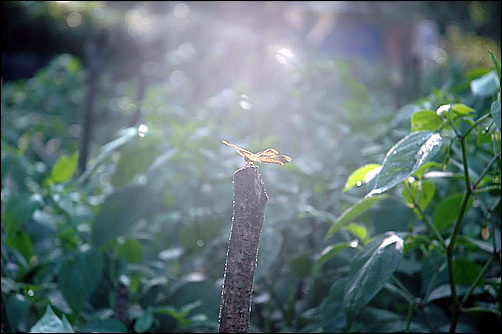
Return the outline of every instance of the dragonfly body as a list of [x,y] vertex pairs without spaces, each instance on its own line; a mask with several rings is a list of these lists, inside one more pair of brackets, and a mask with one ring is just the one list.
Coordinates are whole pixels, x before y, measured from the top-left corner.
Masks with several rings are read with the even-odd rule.
[[253,153],[243,148],[229,142],[225,140],[222,140],[222,143],[235,149],[237,153],[243,157],[247,163],[259,162],[262,163],[270,163],[274,164],[283,165],[292,161],[291,157],[284,155],[280,155],[278,151],[270,148],[256,153]]

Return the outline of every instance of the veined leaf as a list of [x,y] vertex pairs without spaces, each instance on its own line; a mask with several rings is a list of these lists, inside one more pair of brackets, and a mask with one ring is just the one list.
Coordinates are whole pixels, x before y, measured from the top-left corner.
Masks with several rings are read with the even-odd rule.
[[386,195],[367,197],[361,200],[355,205],[347,209],[333,224],[327,234],[327,238],[331,237],[335,233],[343,226],[350,222],[361,215],[380,200],[389,197]]
[[366,164],[353,172],[348,178],[344,187],[342,191],[345,192],[355,186],[359,186],[368,183],[373,177],[377,175],[380,170],[380,165],[376,164]]
[[350,281],[348,288],[343,301],[347,319],[349,324],[354,320],[361,309],[368,304],[371,300],[386,284],[398,266],[403,256],[403,239],[396,234],[392,234],[384,239],[375,251],[357,273],[353,280]]
[[378,176],[375,187],[367,196],[371,196],[376,194],[380,194],[395,186],[419,169],[423,165],[440,151],[442,144],[442,138],[438,133],[423,131],[419,131],[410,134],[401,140],[388,151],[382,164],[382,169]]
[[51,173],[51,180],[56,183],[60,183],[65,182],[71,179],[77,168],[79,154],[76,151],[73,155],[69,156],[64,155],[59,158],[53,167]]

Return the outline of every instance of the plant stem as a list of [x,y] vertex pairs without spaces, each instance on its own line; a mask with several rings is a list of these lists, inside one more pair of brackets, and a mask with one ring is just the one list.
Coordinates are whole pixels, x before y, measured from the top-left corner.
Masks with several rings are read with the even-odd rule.
[[483,188],[477,189],[472,190],[473,194],[477,194],[494,190],[501,190],[501,186],[499,185],[491,185],[493,186],[488,186]]
[[479,282],[489,268],[492,262],[493,262],[494,256],[492,255],[487,262],[478,275],[476,279],[470,287],[468,291],[464,296],[462,299],[461,304],[465,304]]
[[465,137],[461,135],[460,140],[461,144],[465,186],[465,190],[461,205],[450,239],[447,249],[447,256],[449,280],[452,298],[452,318],[449,332],[451,333],[455,332],[456,326],[457,324],[460,306],[455,283],[453,263],[453,251],[455,243],[467,206],[472,190],[470,183],[468,164],[467,158]]
[[489,117],[490,117],[490,113],[486,113],[486,114],[477,119],[473,124],[466,132],[467,133],[463,134],[463,137],[465,137],[480,123]]
[[[445,247],[445,241],[433,223],[428,216],[426,216],[422,209],[421,209],[419,204],[416,199],[412,196],[414,208],[415,207],[416,208],[420,215],[420,219],[427,223],[428,225],[434,233],[439,241],[440,241],[443,247]],[[409,183],[405,182],[406,186],[407,186],[410,193],[410,195],[412,195],[412,189]]]
[[477,187],[491,167],[494,162],[497,161],[500,156],[500,153],[497,153],[487,165],[480,175],[478,179],[474,184],[472,187],[473,190]]
[[410,326],[414,308],[415,306],[415,302],[411,302],[409,306],[408,313],[406,321],[406,324],[404,332],[407,333],[409,333]]

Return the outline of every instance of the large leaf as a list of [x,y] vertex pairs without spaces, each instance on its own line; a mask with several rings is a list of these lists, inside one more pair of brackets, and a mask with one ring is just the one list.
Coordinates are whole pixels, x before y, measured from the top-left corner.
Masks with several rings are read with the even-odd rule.
[[114,152],[119,148],[135,138],[138,138],[138,129],[130,127],[132,128],[127,128],[120,131],[120,137],[102,146],[97,156],[93,158],[90,164],[83,173],[78,180],[78,184],[83,184],[96,169]]
[[160,198],[154,194],[152,189],[147,185],[145,186],[128,186],[121,188],[108,196],[102,205],[101,210],[94,222],[92,233],[92,240],[94,244],[99,246],[112,239],[124,235],[131,227],[136,220],[151,213],[159,207],[160,203]]
[[350,283],[347,277],[346,277],[336,281],[332,286],[328,295],[321,307],[321,318],[323,330],[327,333],[332,333],[341,332],[347,324],[346,318],[344,310],[344,305],[343,301],[347,285]]
[[65,155],[59,158],[53,167],[51,173],[51,180],[56,183],[60,183],[65,182],[71,179],[77,168],[79,154],[76,151],[73,155],[69,156]]
[[33,326],[30,330],[30,333],[75,333],[71,327],[66,319],[62,320],[57,316],[49,305],[48,305],[44,314]]
[[71,309],[76,312],[80,311],[99,283],[102,277],[103,265],[103,259],[101,253],[95,249],[91,248],[85,249],[78,250],[72,258],[65,259],[59,270],[59,287]]
[[368,195],[369,196],[382,193],[393,187],[405,179],[419,169],[423,165],[440,151],[442,143],[442,138],[438,133],[423,131],[419,131],[410,134],[401,140],[388,151],[382,164],[382,168],[378,176],[375,187]]
[[433,198],[435,193],[435,186],[433,182],[426,180],[418,181],[412,183],[408,182],[406,184],[402,191],[402,197],[410,207],[414,208],[414,210],[418,215],[418,211],[415,205],[417,203],[421,211],[424,211],[430,202]]
[[488,51],[491,57],[492,61],[494,65],[495,70],[499,78],[500,81],[501,77],[501,67],[499,62],[493,53],[489,48]]
[[5,301],[5,314],[13,332],[27,332],[26,324],[28,321],[30,312],[29,310],[31,302],[24,296],[20,294],[11,294]]
[[352,221],[364,213],[375,204],[379,201],[383,199],[389,197],[386,195],[382,195],[378,196],[367,197],[362,199],[355,205],[349,208],[345,211],[342,214],[333,224],[329,230],[327,234],[327,238],[332,236],[335,233],[342,227],[348,223]]
[[25,223],[29,221],[38,206],[37,202],[33,196],[27,193],[22,193],[16,194],[8,198],[5,204],[5,210],[2,219],[2,225],[4,225],[6,234],[11,236],[15,232],[20,230]]
[[411,131],[436,131],[443,122],[443,120],[435,111],[431,110],[422,110],[414,113],[411,119]]
[[473,95],[481,97],[489,97],[494,95],[500,88],[500,80],[498,76],[495,72],[496,71],[492,71],[479,78],[471,81],[470,85]]
[[[439,230],[445,229],[451,225],[458,215],[463,197],[463,194],[459,193],[450,196],[444,200],[439,203],[434,210],[433,223]],[[472,196],[467,203],[466,212],[472,205]]]
[[499,100],[495,101],[494,101],[491,106],[491,115],[498,130],[501,131],[501,101]]
[[342,191],[344,192],[350,189],[355,186],[360,186],[367,183],[375,176],[373,173],[377,173],[381,170],[379,169],[380,165],[376,164],[366,164],[353,172],[348,178],[344,187]]
[[388,281],[398,266],[403,256],[403,239],[396,234],[392,234],[384,239],[376,250],[357,273],[353,280],[349,284],[348,288],[343,301],[347,319],[349,324],[354,320],[361,309],[370,302],[373,297],[381,290]]
[[79,331],[82,333],[129,333],[125,325],[120,321],[116,319],[109,319],[94,323],[88,324]]

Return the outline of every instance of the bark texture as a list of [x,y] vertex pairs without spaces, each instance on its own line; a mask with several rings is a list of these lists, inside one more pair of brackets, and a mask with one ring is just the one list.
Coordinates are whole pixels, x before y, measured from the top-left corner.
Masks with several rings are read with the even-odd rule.
[[265,205],[268,198],[264,184],[258,172],[258,166],[248,165],[236,171],[234,176],[233,216],[225,268],[225,272],[220,306],[219,333],[248,333],[249,331],[254,272],[257,263],[258,245],[264,218]]

